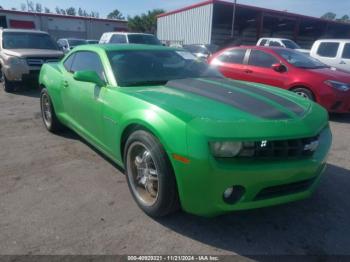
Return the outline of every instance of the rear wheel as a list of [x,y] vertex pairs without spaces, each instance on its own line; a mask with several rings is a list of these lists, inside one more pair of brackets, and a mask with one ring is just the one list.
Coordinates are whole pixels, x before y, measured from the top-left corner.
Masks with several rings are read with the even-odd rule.
[[312,101],[315,101],[315,98],[312,92],[309,90],[305,88],[294,88],[296,89],[291,90],[295,93],[303,97]]
[[42,117],[44,124],[48,131],[55,133],[61,130],[63,126],[59,121],[56,115],[49,95],[46,88],[43,88],[41,92],[40,105],[41,103],[41,111]]
[[158,217],[167,215],[175,211],[179,208],[179,204],[178,195],[175,177],[169,160],[162,146],[154,136],[148,132],[140,130],[131,134],[126,143],[124,154],[124,160],[129,188],[132,195],[140,208],[147,214],[154,217]]

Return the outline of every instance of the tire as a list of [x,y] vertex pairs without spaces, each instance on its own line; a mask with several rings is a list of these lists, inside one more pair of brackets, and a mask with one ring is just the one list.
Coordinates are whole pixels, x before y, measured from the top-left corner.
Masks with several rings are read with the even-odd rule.
[[315,101],[315,97],[313,93],[308,89],[304,88],[294,88],[296,89],[291,90],[295,93],[299,95],[312,101]]
[[126,177],[131,194],[138,205],[146,214],[152,217],[160,217],[168,215],[178,210],[179,208],[179,200],[175,176],[169,160],[162,146],[159,142],[153,135],[146,131],[138,130],[131,134],[127,140],[124,152],[124,160],[126,172]]
[[5,92],[10,93],[14,92],[15,90],[14,82],[12,82],[8,80],[7,79],[4,73],[1,70],[0,75],[0,79],[2,80],[0,80],[3,86]]
[[54,110],[51,99],[48,93],[46,88],[43,88],[41,92],[40,101],[41,113],[43,121],[44,124],[48,131],[49,131],[53,133],[57,133],[63,129],[63,126],[59,121]]

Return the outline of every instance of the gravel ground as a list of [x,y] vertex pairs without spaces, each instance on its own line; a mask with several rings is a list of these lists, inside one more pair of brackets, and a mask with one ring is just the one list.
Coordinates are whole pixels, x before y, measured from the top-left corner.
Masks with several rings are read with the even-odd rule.
[[350,190],[350,115],[339,115],[330,117],[334,138],[334,144],[329,160],[329,166],[318,190],[311,199],[282,206],[257,210],[234,213],[212,219],[201,218],[180,212],[168,218],[154,220],[143,214],[133,201],[128,190],[124,175],[119,168],[107,160],[71,131],[67,131],[59,136],[48,133],[41,122],[38,91],[31,89],[13,94],[7,94],[0,89],[0,255],[23,254],[94,254],[238,254],[245,257],[264,254],[272,255],[291,254],[326,255],[350,255]]

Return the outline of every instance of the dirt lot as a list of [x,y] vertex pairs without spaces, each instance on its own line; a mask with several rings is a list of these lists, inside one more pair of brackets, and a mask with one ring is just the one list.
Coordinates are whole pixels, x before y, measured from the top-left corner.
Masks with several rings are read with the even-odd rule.
[[213,219],[198,218],[181,212],[169,218],[156,220],[150,218],[143,214],[133,201],[126,184],[124,175],[112,164],[88,145],[72,132],[68,131],[59,136],[52,135],[45,130],[40,119],[38,92],[34,90],[23,91],[16,94],[6,94],[1,89],[0,94],[0,254],[237,254],[248,257],[259,254],[310,254],[314,255],[337,254],[350,254],[350,170],[350,116],[333,116],[331,124],[334,136],[333,150],[330,156],[328,169],[316,194],[308,200],[281,206],[252,211],[234,213]]

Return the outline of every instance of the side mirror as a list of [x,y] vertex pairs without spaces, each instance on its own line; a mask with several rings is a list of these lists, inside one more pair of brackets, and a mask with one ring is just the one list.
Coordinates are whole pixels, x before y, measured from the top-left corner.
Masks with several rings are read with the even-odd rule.
[[280,63],[275,63],[277,64],[273,64],[272,67],[273,70],[280,73],[286,72],[287,70],[286,66]]
[[104,86],[106,85],[105,81],[101,79],[99,75],[94,71],[78,71],[74,73],[73,78],[78,81],[85,82],[93,83],[100,87]]

